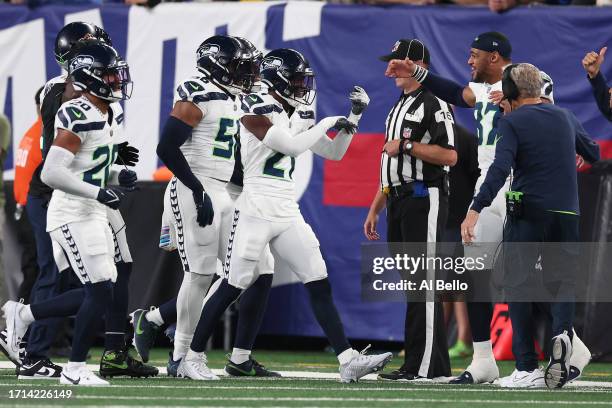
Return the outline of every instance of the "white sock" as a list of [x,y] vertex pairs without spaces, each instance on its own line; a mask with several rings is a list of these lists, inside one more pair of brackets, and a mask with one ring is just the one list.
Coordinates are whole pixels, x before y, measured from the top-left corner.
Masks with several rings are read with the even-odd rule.
[[473,342],[473,359],[481,358],[494,359],[492,348],[492,344],[490,340],[479,342]]
[[337,357],[340,364],[340,365],[344,365],[349,363],[352,360],[356,353],[358,354],[359,353],[355,350],[351,348],[348,349],[340,353]]
[[32,313],[30,305],[26,305],[19,311],[19,316],[25,323],[29,325],[35,321],[35,319]]
[[77,370],[81,368],[86,367],[86,362],[75,362],[69,361],[67,365],[67,369],[68,371],[72,371]]
[[241,364],[249,360],[249,358],[251,354],[251,350],[247,350],[238,348],[233,348],[232,353],[230,359],[234,364]]
[[176,361],[180,359],[185,357],[190,347],[193,335],[189,335],[176,331],[175,334],[174,341],[173,360]]
[[145,318],[150,322],[155,324],[158,326],[162,326],[164,323],[164,321],[159,310],[160,309],[156,307],[145,314]]

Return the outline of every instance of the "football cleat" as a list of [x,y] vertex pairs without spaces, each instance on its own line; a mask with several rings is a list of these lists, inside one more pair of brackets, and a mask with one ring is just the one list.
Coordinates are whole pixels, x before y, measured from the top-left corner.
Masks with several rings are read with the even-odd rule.
[[402,367],[399,369],[393,371],[389,373],[381,373],[377,376],[379,380],[396,381],[404,382],[405,381],[412,381],[421,379],[425,378],[416,374],[412,374],[408,372]]
[[21,366],[17,370],[18,380],[23,380],[55,379],[60,378],[62,367],[53,363],[48,358],[36,361],[30,361],[26,359]]
[[392,359],[392,353],[388,352],[383,354],[367,355],[365,353],[370,346],[368,345],[365,349],[360,352],[355,351],[352,359],[348,363],[344,364],[339,367],[340,377],[341,382],[347,383],[352,382],[356,382],[365,375],[382,370],[387,363]]
[[22,340],[19,344],[19,350],[17,354],[14,354],[8,345],[8,334],[6,329],[0,331],[0,351],[12,362],[18,367],[22,365],[26,355],[26,350],[27,342]]
[[544,379],[544,373],[539,367],[530,372],[524,371],[514,370],[510,376],[501,378],[499,380],[499,386],[505,388],[541,388],[546,387]]
[[228,375],[233,376],[242,376],[265,377],[281,377],[280,373],[268,370],[262,365],[255,360],[251,358],[245,362],[240,364],[233,363],[231,360],[230,355],[228,355],[228,362],[225,367],[225,371]]
[[569,378],[570,357],[572,353],[572,344],[566,330],[562,333],[552,338],[552,343],[550,360],[545,372],[545,382],[547,387],[552,389],[556,388],[560,388],[568,382]]
[[476,384],[491,383],[499,377],[499,370],[494,358],[478,358],[473,360],[463,373],[449,382],[451,384]]
[[86,366],[82,366],[71,370],[69,370],[67,366],[62,372],[60,376],[60,384],[65,385],[90,386],[108,386],[111,384],[109,382],[97,376],[90,370]]
[[146,313],[149,311],[142,309],[138,309],[130,314],[134,333],[133,344],[137,352],[145,363],[149,361],[149,353],[155,341],[157,335],[160,329],[160,327],[146,319]]
[[180,363],[177,372],[177,377],[181,378],[185,378],[202,381],[219,380],[220,378],[213,373],[207,365],[207,358],[204,352],[197,353],[190,350]]
[[22,302],[7,301],[2,308],[6,322],[6,350],[3,346],[3,351],[13,363],[18,364],[19,360],[19,354],[20,344],[26,332],[29,325],[20,317],[20,312],[25,306]]
[[100,362],[100,368],[99,372],[102,377],[126,376],[133,377],[153,377],[158,375],[159,371],[156,367],[142,363],[142,362],[132,357],[129,353],[129,349],[125,348],[124,350],[115,351],[111,350],[105,350]]
[[568,383],[578,379],[582,374],[585,368],[590,361],[591,357],[591,353],[587,347],[577,335],[574,330],[574,334],[572,340],[572,353],[570,359],[570,365],[568,379]]
[[178,368],[182,360],[183,359],[176,360],[176,362],[173,358],[173,353],[169,351],[169,357],[167,365],[167,375],[170,377],[177,377],[177,374]]

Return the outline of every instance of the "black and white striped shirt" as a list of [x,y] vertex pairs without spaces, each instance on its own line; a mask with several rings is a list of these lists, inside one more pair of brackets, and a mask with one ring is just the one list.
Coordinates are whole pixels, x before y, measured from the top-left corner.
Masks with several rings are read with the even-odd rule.
[[[445,148],[454,149],[454,118],[447,103],[434,96],[431,92],[422,87],[408,94],[402,94],[391,110],[386,120],[385,142],[401,138],[425,144],[434,144]],[[428,163],[406,154],[391,158],[384,152],[381,158],[381,165],[380,176],[381,188],[401,185],[414,181],[423,181],[429,186],[439,186],[444,175],[448,171],[448,167]]]

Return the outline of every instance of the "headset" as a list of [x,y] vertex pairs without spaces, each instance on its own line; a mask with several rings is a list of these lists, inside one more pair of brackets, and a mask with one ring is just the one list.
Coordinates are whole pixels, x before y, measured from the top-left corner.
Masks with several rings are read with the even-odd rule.
[[510,101],[515,100],[520,96],[520,92],[516,84],[512,78],[511,73],[514,68],[520,64],[512,64],[504,69],[502,77],[502,90],[504,97]]

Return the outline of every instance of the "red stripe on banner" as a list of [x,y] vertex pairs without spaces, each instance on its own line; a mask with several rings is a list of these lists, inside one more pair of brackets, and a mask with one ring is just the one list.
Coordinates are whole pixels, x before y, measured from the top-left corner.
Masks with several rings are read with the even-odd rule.
[[379,185],[379,178],[381,151],[384,144],[384,134],[378,133],[360,133],[355,136],[347,152],[342,160],[338,161],[325,160],[323,171],[323,205],[362,207],[369,207]]
[[[367,134],[363,133],[355,136],[346,154],[342,160],[338,161],[325,160],[323,171],[323,205],[359,207],[369,207],[379,186],[379,177],[381,152],[384,141],[384,134],[372,133]],[[597,140],[601,148],[601,160],[612,158],[612,140]],[[586,171],[590,166],[586,165],[580,171]]]

